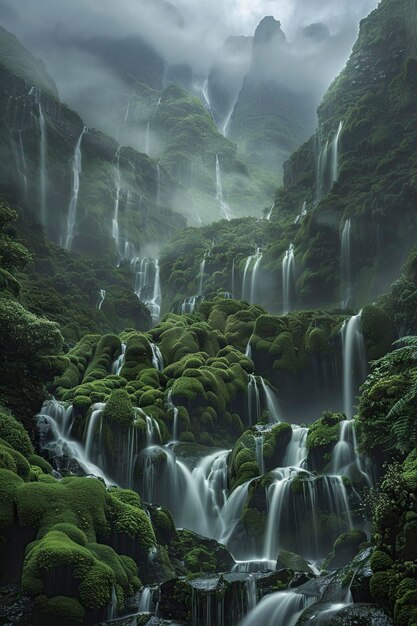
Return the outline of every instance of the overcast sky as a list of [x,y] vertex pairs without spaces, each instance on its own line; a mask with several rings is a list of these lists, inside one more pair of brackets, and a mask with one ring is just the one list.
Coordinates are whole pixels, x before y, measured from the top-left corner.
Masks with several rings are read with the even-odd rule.
[[[214,59],[226,38],[231,35],[252,35],[260,20],[268,14],[279,20],[290,44],[285,54],[275,61],[275,70],[291,89],[301,87],[313,94],[318,102],[327,87],[345,65],[358,32],[360,20],[376,7],[378,0],[173,0],[168,9],[166,0],[0,0],[0,24],[17,35],[30,50],[45,61],[48,71],[56,80],[62,99],[88,117],[88,109],[82,106],[86,91],[96,97],[100,94],[108,109],[112,109],[112,100],[123,88],[118,78],[98,59],[77,48],[76,41],[103,36],[118,39],[138,33],[172,64],[185,63],[191,66],[197,76],[206,76]],[[75,43],[72,52],[68,50],[68,40]],[[306,36],[305,28],[314,25],[307,31],[310,35]]]

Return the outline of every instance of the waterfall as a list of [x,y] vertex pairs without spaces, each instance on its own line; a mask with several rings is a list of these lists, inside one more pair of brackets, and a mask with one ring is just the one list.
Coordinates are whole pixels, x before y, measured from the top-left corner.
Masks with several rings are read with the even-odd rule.
[[339,171],[339,152],[340,138],[344,123],[340,122],[332,141],[327,140],[324,146],[320,150],[317,161],[316,184],[316,198],[318,202],[328,193],[329,193],[334,183],[338,180]]
[[192,296],[190,297],[185,299],[181,305],[181,314],[189,314],[194,313],[197,304],[197,300],[198,296]]
[[172,389],[170,389],[168,393],[167,400],[167,407],[173,414],[173,430],[172,435],[173,441],[177,441],[178,439],[178,409],[174,404],[172,398]]
[[18,131],[19,141],[19,147],[21,163],[20,174],[21,174],[23,187],[24,199],[27,200],[28,190],[27,170],[27,166],[25,154],[22,137],[22,131],[20,130]]
[[114,208],[114,213],[112,223],[112,236],[115,242],[116,250],[119,255],[120,240],[119,229],[119,208],[121,187],[120,164],[120,156],[121,146],[119,146],[115,154],[115,162],[114,166],[115,180],[115,188],[116,192]]
[[247,301],[252,304],[255,302],[257,283],[257,276],[259,268],[263,255],[259,248],[257,248],[255,254],[247,257],[245,264],[243,276],[241,299]]
[[116,591],[114,584],[112,588],[111,600],[108,608],[107,617],[108,620],[112,620],[116,618],[118,614],[118,605]]
[[124,123],[126,124],[128,120],[130,109],[130,99],[128,99],[127,104],[127,106],[124,119]]
[[212,108],[210,100],[209,92],[208,87],[208,79],[205,80],[194,84],[194,88],[201,94],[203,103],[204,104],[206,109],[212,114]]
[[265,216],[266,221],[268,221],[268,223],[271,219],[272,213],[275,206],[275,203],[273,203],[270,208],[268,212]]
[[331,175],[331,182],[332,184],[338,180],[338,176],[339,172],[338,170],[339,164],[339,146],[340,138],[343,127],[343,123],[344,122],[340,121],[338,128],[333,140],[332,145],[332,152]]
[[343,360],[343,401],[344,413],[348,419],[352,419],[354,412],[355,398],[358,392],[360,384],[365,380],[367,369],[367,361],[365,345],[361,327],[361,313],[352,317],[344,322],[341,330],[342,338]]
[[252,359],[252,353],[251,342],[252,336],[251,336],[246,346],[245,352],[245,356],[250,359]]
[[149,308],[152,319],[155,323],[159,321],[162,302],[162,294],[160,280],[160,272],[159,259],[148,257],[140,258],[136,257],[132,261],[135,273],[135,285],[134,290],[137,297]]
[[150,121],[149,123],[148,121],[146,130],[145,147],[145,154],[149,156],[150,154]]
[[99,292],[99,299],[96,306],[98,310],[101,310],[103,304],[106,296],[106,290],[104,289],[100,289]]
[[156,203],[159,207],[160,205],[160,198],[161,178],[161,170],[159,162],[158,162],[156,166],[157,180],[157,186]]
[[153,291],[151,300],[144,302],[150,311],[152,319],[155,322],[159,321],[160,316],[162,295],[160,281],[160,274],[159,259],[155,258],[154,261],[154,267],[155,271],[154,276]]
[[150,341],[150,345],[152,350],[152,363],[154,368],[161,372],[164,369],[163,358],[162,354],[159,348],[155,343],[151,342]]
[[281,591],[267,596],[256,606],[242,622],[240,626],[295,626],[299,618],[305,609],[318,599],[313,596],[304,595],[298,591]]
[[295,291],[296,269],[295,264],[294,245],[291,243],[284,256],[282,263],[283,306],[283,315],[287,314],[292,311],[293,306],[292,297]]
[[[107,484],[111,484],[110,480],[105,474],[102,469],[91,461],[85,448],[82,444],[71,438],[71,434],[73,422],[73,410],[72,406],[66,406],[61,402],[53,399],[45,402],[40,412],[37,416],[37,424],[39,431],[41,448],[47,452],[51,460],[55,460],[59,471],[61,464],[59,459],[66,458],[70,461],[74,461],[82,468],[85,473],[101,477]],[[68,461],[63,465],[68,466]]]
[[233,218],[233,213],[229,204],[224,200],[223,195],[221,176],[220,165],[218,155],[216,155],[216,200],[219,204],[221,217],[229,221]]
[[287,448],[283,463],[284,467],[303,467],[304,462],[308,454],[307,443],[308,428],[304,428],[297,425],[292,425],[292,436]]
[[342,287],[345,291],[345,297],[341,304],[342,308],[346,308],[349,304],[352,294],[351,271],[351,222],[350,218],[345,221],[341,238],[341,271]]
[[122,343],[121,348],[121,353],[119,357],[113,362],[111,369],[111,374],[120,375],[120,374],[125,362],[126,346],[126,344]]
[[255,443],[256,461],[258,465],[260,471],[260,475],[264,475],[265,471],[265,466],[263,450],[264,446],[264,433],[259,433],[254,437]]
[[258,271],[263,255],[258,248],[255,258],[255,262],[252,270],[251,283],[250,302],[251,304],[255,303],[256,298],[257,278]]
[[338,442],[333,449],[331,463],[331,473],[337,475],[350,477],[351,473],[351,468],[356,468],[361,475],[364,481],[368,486],[372,487],[372,481],[370,477],[363,469],[360,457],[357,450],[357,444],[355,422],[353,419],[348,419],[341,422]]
[[148,613],[152,611],[153,605],[153,598],[154,588],[150,587],[144,587],[141,592],[140,601],[138,607],[138,613]]
[[67,231],[64,246],[66,250],[70,250],[72,246],[72,242],[74,234],[74,230],[76,225],[77,210],[80,182],[80,177],[82,170],[82,162],[81,145],[84,134],[87,132],[87,127],[84,126],[82,131],[77,141],[74,152],[72,169],[73,177],[73,182],[72,195],[69,206],[67,220]]
[[204,258],[200,265],[199,278],[199,289],[198,296],[202,296],[203,294],[203,284],[204,276],[205,272],[206,258]]
[[264,379],[261,377],[260,379],[263,392],[265,399],[265,404],[270,416],[269,421],[278,423],[282,421],[281,418],[281,413],[277,396],[276,392],[268,385],[266,384]]
[[86,432],[84,440],[84,448],[85,454],[87,458],[92,458],[94,451],[93,449],[95,441],[95,436],[98,424],[102,425],[102,418],[103,412],[105,408],[105,403],[97,403],[92,406],[90,415],[86,423]]
[[249,611],[253,610],[256,606],[257,602],[257,584],[256,577],[252,574],[250,574],[247,579],[245,583],[246,591],[247,607]]
[[297,224],[301,224],[303,220],[307,214],[307,205],[306,201],[304,201],[300,214],[297,216],[294,223]]
[[260,395],[257,380],[253,374],[249,374],[248,379],[248,410],[249,426],[252,426],[260,421],[261,414],[261,410]]
[[40,136],[39,155],[40,187],[39,185],[40,197],[40,213],[41,223],[45,226],[47,226],[47,218],[46,195],[47,191],[46,170],[46,152],[47,148],[46,125],[41,102],[41,90],[36,87],[32,87],[29,92],[29,95],[34,97],[35,103],[38,107]]
[[[300,554],[304,557],[313,560],[319,559],[323,552],[323,548],[319,545],[318,530],[320,526],[323,511],[328,511],[334,515],[334,540],[343,532],[353,528],[346,490],[342,477],[338,476],[317,476],[295,467],[279,468],[273,471],[274,480],[267,490],[268,504],[267,524],[263,549],[263,557],[270,560],[276,558],[280,548],[284,547]],[[300,528],[294,537],[297,526],[303,521],[308,521],[308,528],[304,527],[303,532],[300,536]],[[292,483],[294,479],[300,480],[296,492],[292,488]],[[291,544],[288,548],[288,541],[285,537],[291,537]]]
[[234,111],[236,105],[238,101],[239,95],[240,94],[238,94],[228,114],[225,119],[221,129],[221,131],[224,137],[227,138],[227,136],[229,128]]

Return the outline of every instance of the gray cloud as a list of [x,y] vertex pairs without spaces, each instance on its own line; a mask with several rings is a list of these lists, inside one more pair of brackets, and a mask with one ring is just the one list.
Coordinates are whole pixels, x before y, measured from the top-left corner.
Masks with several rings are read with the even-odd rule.
[[[172,64],[188,64],[199,78],[206,76],[215,59],[219,60],[219,53],[226,38],[231,35],[252,35],[259,21],[266,15],[273,15],[280,20],[289,45],[276,53],[269,75],[296,89],[302,85],[304,92],[307,88],[318,98],[344,65],[357,35],[359,21],[377,5],[378,0],[271,0],[135,0],[34,0],[0,0],[0,17],[4,26],[16,34],[37,56],[41,57],[58,85],[61,97],[87,117],[87,123],[94,116],[94,101],[101,97],[109,110],[122,100],[126,100],[124,86],[108,65],[79,43],[101,38],[115,41],[138,34]],[[247,60],[234,59],[235,64],[241,67]],[[109,129],[109,123],[102,119],[102,128]]]

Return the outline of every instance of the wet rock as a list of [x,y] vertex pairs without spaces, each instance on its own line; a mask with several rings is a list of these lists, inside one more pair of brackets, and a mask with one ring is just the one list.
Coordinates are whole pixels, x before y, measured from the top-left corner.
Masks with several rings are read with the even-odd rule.
[[303,573],[314,575],[314,573],[312,569],[306,561],[302,557],[295,553],[284,550],[280,550],[277,557],[276,570],[286,569],[292,571],[292,572]]

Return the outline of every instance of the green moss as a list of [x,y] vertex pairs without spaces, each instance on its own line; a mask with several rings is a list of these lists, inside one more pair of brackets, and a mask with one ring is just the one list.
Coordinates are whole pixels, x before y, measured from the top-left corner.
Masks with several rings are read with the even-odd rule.
[[123,427],[127,427],[132,425],[134,416],[133,407],[128,393],[123,389],[117,389],[112,391],[103,413],[103,418],[104,422],[108,421],[111,423],[117,424]]
[[38,617],[38,622],[47,626],[54,626],[58,623],[64,626],[71,626],[77,624],[82,624],[85,614],[85,610],[78,599],[65,596],[57,596],[49,598],[44,595],[39,595],[35,601],[35,610]]
[[53,469],[50,463],[40,456],[35,454],[31,454],[28,459],[29,463],[33,466],[35,466],[41,469],[44,474],[51,474],[53,470]]
[[27,458],[33,453],[33,447],[28,435],[21,423],[16,420],[10,412],[5,409],[0,407],[0,439],[8,443],[13,448]]

